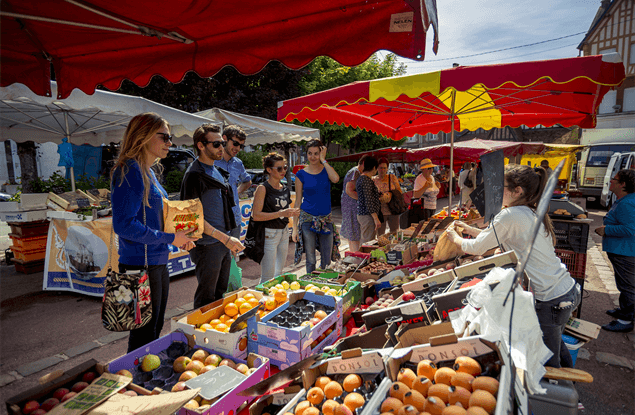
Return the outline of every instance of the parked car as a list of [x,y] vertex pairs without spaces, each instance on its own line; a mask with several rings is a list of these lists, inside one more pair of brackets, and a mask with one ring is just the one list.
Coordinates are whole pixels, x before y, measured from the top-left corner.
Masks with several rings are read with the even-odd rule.
[[173,171],[179,171],[184,173],[192,162],[195,160],[196,156],[193,150],[187,149],[170,149],[167,157],[159,162],[163,165],[163,171],[160,180],[162,184],[166,184],[166,179],[169,173]]
[[[263,169],[246,169],[247,173],[250,174],[252,184],[249,189],[246,190],[247,195],[251,198],[255,192],[256,188],[263,183],[268,179],[267,175]],[[291,177],[291,190],[295,192],[295,175],[292,173],[290,173]],[[288,180],[285,178],[281,180],[281,183],[286,184]]]
[[609,189],[610,181],[615,175],[619,171],[623,169],[635,169],[635,152],[625,152],[621,153],[616,153],[611,156],[604,179],[600,202],[603,207],[609,209],[615,201],[616,197]]

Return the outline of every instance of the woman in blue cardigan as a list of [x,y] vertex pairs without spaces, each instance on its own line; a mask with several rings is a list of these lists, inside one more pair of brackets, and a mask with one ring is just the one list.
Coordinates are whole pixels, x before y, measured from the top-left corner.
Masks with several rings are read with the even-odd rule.
[[605,330],[616,332],[630,332],[634,329],[635,295],[635,170],[629,169],[622,169],[611,179],[609,189],[616,195],[617,200],[605,217],[603,222],[604,226],[597,228],[596,233],[603,237],[602,242],[603,248],[612,264],[617,288],[620,292],[619,301],[619,308],[607,311],[607,314],[617,319],[601,327]]
[[132,118],[126,130],[119,155],[111,174],[111,193],[114,231],[119,237],[119,272],[143,269],[146,263],[150,284],[152,307],[152,318],[146,325],[129,333],[128,353],[159,338],[163,325],[169,290],[169,274],[167,268],[169,244],[191,250],[195,239],[186,236],[186,232],[168,233],[163,232],[163,198],[167,198],[167,193],[159,183],[151,167],[167,156],[172,139],[167,121],[153,113],[143,113]]

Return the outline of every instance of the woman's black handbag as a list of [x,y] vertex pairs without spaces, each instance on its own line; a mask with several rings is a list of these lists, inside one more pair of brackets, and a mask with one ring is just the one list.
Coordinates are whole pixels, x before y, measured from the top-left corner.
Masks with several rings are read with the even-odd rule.
[[399,215],[405,212],[407,208],[405,201],[402,194],[399,190],[395,188],[393,189],[391,185],[392,183],[392,174],[389,178],[389,190],[392,195],[390,200],[387,205],[392,215]]
[[260,263],[264,255],[265,235],[265,229],[264,222],[255,221],[252,215],[249,220],[247,232],[243,243],[245,247],[244,252],[247,257],[258,263]]
[[[152,318],[152,306],[150,285],[147,270],[148,266],[147,259],[147,245],[145,245],[145,269],[138,271],[131,271],[119,273],[112,270],[111,262],[109,260],[109,267],[104,284],[104,293],[101,314],[102,324],[107,330],[117,332],[134,330],[145,326]],[[110,252],[112,255],[112,242],[115,233],[111,231]],[[144,206],[144,226],[146,221]]]

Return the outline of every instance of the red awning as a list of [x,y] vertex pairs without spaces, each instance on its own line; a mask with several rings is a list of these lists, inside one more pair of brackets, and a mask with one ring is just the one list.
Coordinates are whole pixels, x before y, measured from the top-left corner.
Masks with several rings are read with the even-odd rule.
[[116,90],[125,78],[141,86],[147,85],[153,75],[158,74],[175,83],[181,81],[185,73],[192,70],[204,77],[212,76],[226,65],[231,65],[244,74],[255,74],[271,60],[278,60],[288,67],[296,69],[306,65],[317,56],[326,55],[347,66],[359,65],[377,50],[388,50],[404,57],[417,60],[424,60],[426,30],[431,23],[436,29],[436,11],[420,10],[427,2],[400,0],[377,0],[370,2],[351,0],[328,0],[307,2],[286,0],[271,2],[255,0],[222,1],[202,0],[197,1],[139,0],[132,2],[104,0],[72,1],[57,0],[39,1],[4,0],[1,12],[1,86],[22,82],[37,94],[50,96],[50,67],[52,63],[58,85],[58,98],[67,98],[74,87],[90,95],[98,84]]
[[[454,143],[454,164],[456,168],[465,162],[477,162],[482,155],[499,150],[503,151],[504,157],[509,158],[525,154],[539,154],[544,150],[545,146],[543,142],[521,142],[499,141],[476,139],[459,142]],[[407,155],[407,161],[412,162],[418,162],[425,158],[430,158],[433,163],[440,165],[450,165],[450,158],[451,148],[450,144],[445,144],[423,148],[410,150]]]
[[578,125],[582,128],[595,128],[597,109],[607,91],[621,83],[625,77],[624,65],[617,53],[605,55],[485,66],[460,67],[430,73],[356,82],[343,86],[282,102],[278,110],[278,120],[317,121],[362,128],[396,140],[418,134],[497,128],[541,125],[548,126],[559,124],[566,127]]

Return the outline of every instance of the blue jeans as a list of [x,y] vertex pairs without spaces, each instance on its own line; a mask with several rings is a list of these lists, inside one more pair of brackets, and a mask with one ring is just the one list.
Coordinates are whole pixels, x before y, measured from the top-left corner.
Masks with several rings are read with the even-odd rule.
[[289,232],[287,227],[283,229],[277,229],[265,228],[265,236],[264,255],[261,261],[261,278],[260,282],[262,283],[280,275],[285,265],[288,252],[289,242]]
[[[553,356],[544,365],[557,368],[563,367],[568,368],[573,368],[573,361],[566,345],[562,339],[565,327],[573,311],[577,308],[581,301],[581,292],[579,284],[576,283],[572,289],[564,295],[548,301],[536,301],[535,307],[541,330],[542,330],[544,344],[553,352]],[[560,303],[571,303],[565,306],[560,307]]]
[[[127,354],[159,338],[164,324],[164,318],[168,300],[170,279],[167,265],[148,265],[148,274],[151,293],[152,311],[152,316],[149,322],[141,328],[135,329],[130,331]],[[119,272],[122,273],[128,270],[141,270],[145,266],[119,264]]]
[[303,241],[306,258],[306,272],[309,273],[313,272],[316,268],[316,251],[318,242],[319,240],[319,249],[321,257],[320,266],[322,269],[326,269],[330,263],[333,246],[333,225],[329,224],[328,226],[331,232],[328,234],[318,234],[312,231],[310,222],[306,222],[302,224]]

